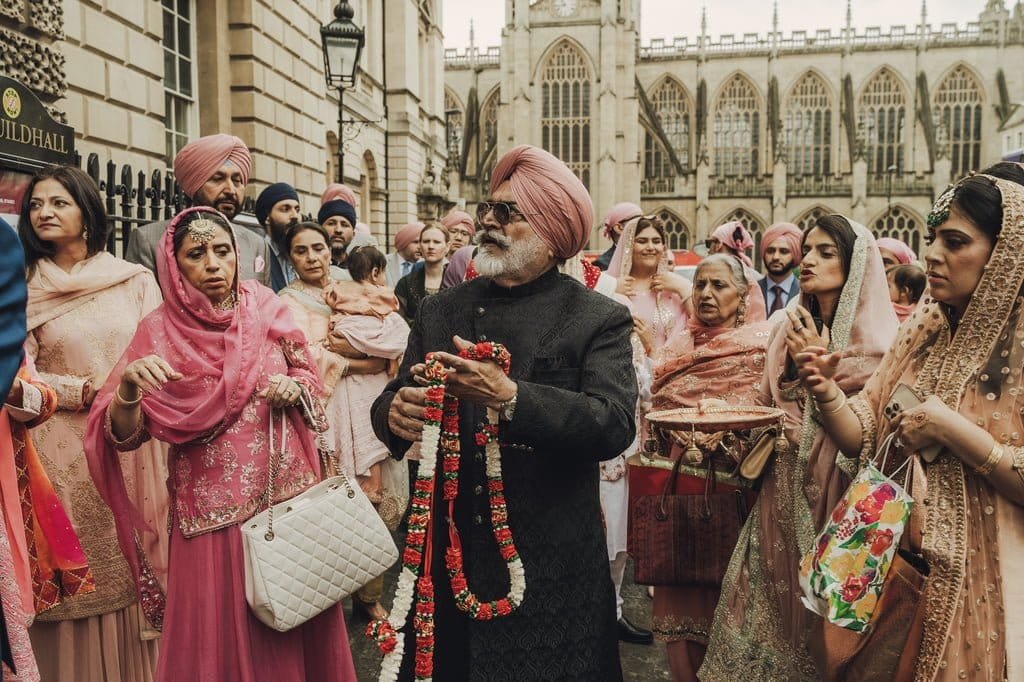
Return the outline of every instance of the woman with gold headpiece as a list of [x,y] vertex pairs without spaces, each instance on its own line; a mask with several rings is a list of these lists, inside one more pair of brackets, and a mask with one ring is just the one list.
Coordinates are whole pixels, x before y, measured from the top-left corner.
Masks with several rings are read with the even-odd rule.
[[[1024,677],[1024,622],[1017,612],[1024,588],[1015,575],[1016,564],[1024,555],[1024,426],[1022,420],[1024,347],[1024,190],[1016,184],[984,175],[965,178],[941,196],[928,218],[929,243],[926,258],[930,297],[903,326],[896,341],[860,395],[845,404],[835,385],[835,356],[813,348],[799,358],[808,391],[822,404],[835,405],[824,414],[823,424],[845,454],[866,456],[894,433],[897,455],[889,465],[897,468],[905,458],[920,452],[927,482],[926,500],[917,499],[925,515],[922,553],[930,568],[920,607],[924,630],[919,650],[903,652],[916,666],[916,680],[1015,680]],[[924,401],[887,416],[885,408],[901,383],[913,389]],[[930,450],[939,451],[933,462],[923,455]]]

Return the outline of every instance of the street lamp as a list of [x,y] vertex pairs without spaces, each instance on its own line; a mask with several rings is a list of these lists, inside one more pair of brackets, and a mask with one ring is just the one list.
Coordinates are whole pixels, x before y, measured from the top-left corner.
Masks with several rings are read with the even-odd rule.
[[365,42],[365,30],[353,24],[354,11],[347,0],[343,0],[334,7],[334,19],[327,24],[321,26],[321,37],[327,87],[338,89],[338,157],[337,182],[343,182],[344,155],[343,116],[343,96],[344,90],[354,85],[361,52]]

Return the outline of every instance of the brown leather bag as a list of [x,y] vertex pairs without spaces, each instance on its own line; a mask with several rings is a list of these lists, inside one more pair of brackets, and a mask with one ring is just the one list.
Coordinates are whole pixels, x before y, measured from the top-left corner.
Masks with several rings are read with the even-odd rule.
[[[702,478],[679,474],[682,459],[678,457],[670,469],[664,467],[665,458],[635,455],[629,459],[629,505],[627,549],[634,561],[634,581],[640,584],[668,585],[720,586],[753,497],[748,490],[716,482],[711,458],[707,458],[706,475]],[[661,466],[651,464],[662,460]]]
[[909,682],[914,679],[917,655],[923,634],[923,594],[929,567],[920,554],[924,517],[920,502],[925,498],[926,484],[920,461],[914,455],[908,474],[908,492],[916,499],[901,544],[886,576],[882,591],[868,630],[860,633],[837,626],[813,614],[807,646],[823,680],[832,681],[856,680],[860,682]]

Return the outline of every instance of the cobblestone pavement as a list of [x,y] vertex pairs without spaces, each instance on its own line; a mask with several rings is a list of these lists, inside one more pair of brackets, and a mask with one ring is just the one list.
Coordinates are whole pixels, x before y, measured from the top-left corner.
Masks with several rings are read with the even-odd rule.
[[[625,682],[649,682],[671,679],[663,644],[657,642],[649,646],[620,643],[620,653]],[[366,619],[358,615],[353,619],[350,604],[346,604],[348,632],[359,682],[370,682],[378,678],[380,658],[374,645],[364,634]],[[649,628],[651,620],[651,601],[647,596],[646,587],[632,583],[632,568],[631,562],[627,569],[623,590],[624,612],[629,620],[639,626]],[[385,584],[385,606],[389,606],[398,572],[397,566],[387,573]]]

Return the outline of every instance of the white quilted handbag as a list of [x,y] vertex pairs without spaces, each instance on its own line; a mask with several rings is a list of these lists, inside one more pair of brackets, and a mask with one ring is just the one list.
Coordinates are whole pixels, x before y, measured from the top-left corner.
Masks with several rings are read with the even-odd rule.
[[[386,526],[364,493],[342,473],[325,480],[291,499],[272,506],[244,523],[241,530],[245,563],[245,592],[248,603],[259,620],[278,631],[288,631],[314,617],[384,572],[397,561],[399,552]],[[272,499],[274,484],[286,444],[285,415],[281,409],[281,449],[275,453],[272,413],[270,431],[271,462],[266,501]]]

